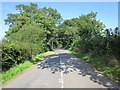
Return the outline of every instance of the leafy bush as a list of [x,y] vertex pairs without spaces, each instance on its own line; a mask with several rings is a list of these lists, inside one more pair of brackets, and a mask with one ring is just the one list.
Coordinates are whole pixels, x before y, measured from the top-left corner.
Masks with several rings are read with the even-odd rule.
[[6,43],[3,43],[2,46],[2,70],[5,71],[9,69],[10,69],[10,67],[14,66],[14,65],[22,63],[26,60],[31,60],[32,56],[31,55],[28,51],[27,49],[23,48],[19,48],[14,45]]
[[36,55],[42,52],[44,52],[44,46],[45,46],[44,42],[46,38],[45,35],[45,30],[42,28],[35,25],[28,25],[23,27],[16,33],[12,34],[10,38],[8,38],[8,42],[11,44],[13,44],[17,46],[17,47],[24,48],[30,51],[28,52],[33,55]]

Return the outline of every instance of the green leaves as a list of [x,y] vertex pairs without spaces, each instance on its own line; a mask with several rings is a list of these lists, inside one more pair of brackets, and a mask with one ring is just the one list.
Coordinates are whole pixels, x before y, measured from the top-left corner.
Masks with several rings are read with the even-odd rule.
[[2,46],[2,69],[3,71],[7,70],[11,67],[17,64],[24,62],[26,60],[31,59],[29,58],[27,57],[31,57],[29,53],[25,51],[27,50],[16,47],[14,45],[6,44],[8,43],[3,43]]
[[[19,13],[15,14],[8,14],[7,20],[6,18],[4,22],[10,26],[8,31],[6,31],[6,40],[4,40],[3,45],[3,49],[2,53],[3,55],[2,59],[3,65],[3,70],[7,70],[14,65],[17,64],[24,62],[26,60],[31,60],[31,58],[40,53],[43,52],[50,50],[51,50],[56,47],[57,47],[56,40],[54,36],[56,36],[55,31],[57,29],[56,25],[62,20],[61,16],[57,11],[57,10],[50,8],[44,8],[38,9],[38,8],[37,4],[33,3],[28,4],[30,5],[24,5],[22,4],[16,5],[16,10],[19,10]],[[50,44],[51,45],[47,45],[48,41]]]
[[24,5],[22,4],[16,5],[16,10],[20,10],[21,12],[24,11],[30,13],[32,13],[32,11],[37,9],[38,5],[37,7],[37,4],[33,3],[30,3],[30,5]]
[[6,32],[6,37],[9,38],[12,34],[17,32],[24,26],[26,26],[30,24],[33,25],[39,25],[39,27],[45,28],[48,32],[50,31],[52,27],[54,27],[62,21],[61,15],[57,12],[57,10],[50,8],[44,8],[38,9],[38,8],[37,4],[33,3],[28,4],[30,5],[24,5],[22,4],[16,5],[16,10],[19,10],[19,13],[15,14],[8,14],[8,16],[6,20],[5,18],[5,23],[9,25],[10,25],[9,31]]

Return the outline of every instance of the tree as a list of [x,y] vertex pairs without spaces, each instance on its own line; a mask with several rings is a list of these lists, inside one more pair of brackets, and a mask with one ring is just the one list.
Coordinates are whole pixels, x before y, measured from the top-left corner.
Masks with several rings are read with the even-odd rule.
[[[14,33],[16,33],[20,31],[21,30],[23,30],[20,28],[23,28],[29,25],[33,25],[38,27],[41,28],[45,28],[43,29],[45,32],[46,36],[45,40],[46,39],[44,43],[45,43],[45,46],[46,45],[50,48],[48,49],[53,49],[51,48],[55,45],[52,45],[56,42],[53,43],[53,41],[54,35],[53,37],[54,32],[57,28],[57,24],[58,26],[62,20],[62,18],[60,14],[58,13],[56,9],[49,8],[43,7],[45,8],[41,8],[39,9],[37,4],[31,3],[28,5],[24,5],[22,4],[16,5],[16,10],[19,10],[19,13],[17,14],[8,14],[8,16],[6,20],[5,18],[5,23],[9,25],[10,27],[9,26],[9,31],[6,32],[6,38],[8,38],[9,40],[9,38],[14,36]],[[47,44],[49,42],[53,44],[49,45],[49,47]]]

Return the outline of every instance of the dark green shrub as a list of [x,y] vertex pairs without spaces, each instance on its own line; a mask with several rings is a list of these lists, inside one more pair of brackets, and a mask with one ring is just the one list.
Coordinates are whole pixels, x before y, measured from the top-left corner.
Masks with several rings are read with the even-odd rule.
[[2,70],[4,71],[10,69],[10,67],[14,66],[14,65],[22,63],[26,60],[31,60],[32,57],[28,51],[29,50],[27,50],[23,48],[19,48],[14,45],[9,44],[5,43],[3,43],[2,46]]

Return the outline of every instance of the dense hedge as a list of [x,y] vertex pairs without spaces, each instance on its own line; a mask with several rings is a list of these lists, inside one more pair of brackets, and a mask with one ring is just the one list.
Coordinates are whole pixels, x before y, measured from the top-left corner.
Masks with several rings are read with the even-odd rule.
[[10,45],[6,43],[5,43],[3,44],[2,45],[2,70],[5,71],[9,69],[10,69],[10,67],[14,66],[14,65],[22,63],[27,60],[31,60],[32,57],[31,54],[28,52],[29,51],[23,48],[19,48],[14,45]]

